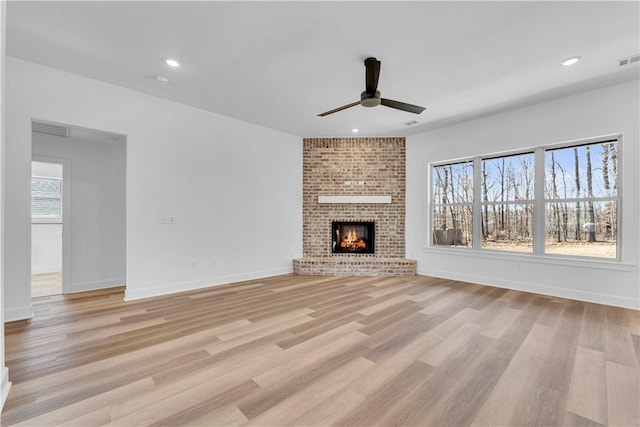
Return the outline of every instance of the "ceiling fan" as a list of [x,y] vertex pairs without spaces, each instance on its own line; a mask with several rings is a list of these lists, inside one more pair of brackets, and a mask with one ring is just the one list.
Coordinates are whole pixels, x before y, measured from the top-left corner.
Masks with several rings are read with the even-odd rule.
[[361,100],[318,114],[318,116],[323,117],[349,108],[359,104],[365,107],[373,107],[381,105],[417,114],[419,114],[426,109],[420,106],[410,104],[381,97],[380,91],[377,90],[381,62],[372,56],[364,60],[364,64],[366,69],[366,90],[361,93]]

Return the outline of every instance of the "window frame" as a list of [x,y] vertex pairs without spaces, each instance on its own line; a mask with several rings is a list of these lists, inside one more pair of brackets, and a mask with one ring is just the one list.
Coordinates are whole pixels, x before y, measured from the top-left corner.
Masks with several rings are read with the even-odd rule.
[[[573,140],[533,147],[527,147],[511,150],[427,163],[427,184],[426,213],[427,219],[426,242],[425,249],[448,252],[453,251],[460,251],[466,253],[482,254],[515,257],[584,261],[584,260],[608,263],[622,263],[622,254],[623,226],[622,222],[623,202],[622,198],[624,182],[623,177],[623,134],[613,134],[602,136]],[[617,145],[617,170],[618,182],[616,195],[609,197],[588,197],[578,198],[581,203],[604,201],[616,201],[616,258],[610,258],[591,256],[545,253],[546,204],[557,200],[569,203],[575,198],[559,199],[545,199],[545,152],[553,150],[603,143],[608,141],[614,141]],[[513,156],[534,153],[534,193],[533,200],[526,203],[532,203],[533,209],[533,252],[525,252],[482,248],[482,206],[487,203],[482,200],[481,186],[482,178],[481,173],[482,161],[488,159]],[[433,243],[433,206],[442,204],[433,202],[433,168],[464,162],[472,162],[473,172],[473,218],[472,231],[473,235],[472,244],[468,247],[437,245]]]
[[[475,200],[477,200],[476,187],[475,183],[476,179],[475,172],[476,170],[474,161],[466,160],[463,159],[441,163],[436,165],[432,165],[429,169],[429,174],[430,184],[429,191],[430,205],[429,203],[430,213],[429,218],[431,221],[429,234],[430,238],[429,243],[435,247],[453,247],[465,250],[472,249],[475,243],[476,223],[475,214],[476,216]],[[472,202],[451,202],[443,204],[439,202],[435,203],[430,199],[434,196],[433,185],[433,173],[434,167],[451,166],[465,163],[471,163],[472,171],[472,182],[473,186],[472,197]],[[450,207],[458,208],[471,207],[472,211],[472,228],[471,245],[437,245],[433,244],[433,216],[433,209],[436,207],[441,207],[445,208]]]

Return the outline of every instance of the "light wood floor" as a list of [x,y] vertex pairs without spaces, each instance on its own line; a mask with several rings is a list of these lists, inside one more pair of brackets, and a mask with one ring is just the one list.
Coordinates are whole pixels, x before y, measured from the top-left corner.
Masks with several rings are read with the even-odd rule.
[[62,272],[52,272],[50,273],[32,274],[31,279],[31,294],[32,298],[44,296],[55,295],[62,294]]
[[122,289],[40,298],[34,302],[35,318],[29,322],[16,322],[6,325],[6,359],[13,385],[1,419],[2,425],[161,426],[212,425],[295,426],[412,426],[639,425],[640,312],[611,307],[419,276],[406,278],[310,277],[288,275],[175,295],[124,303]]

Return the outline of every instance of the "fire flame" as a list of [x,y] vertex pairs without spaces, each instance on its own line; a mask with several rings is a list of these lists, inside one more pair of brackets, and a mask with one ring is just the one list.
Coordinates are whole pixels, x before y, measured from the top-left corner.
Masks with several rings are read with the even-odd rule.
[[340,243],[341,248],[345,248],[351,250],[366,249],[367,245],[364,239],[358,237],[356,231],[352,229],[347,234]]

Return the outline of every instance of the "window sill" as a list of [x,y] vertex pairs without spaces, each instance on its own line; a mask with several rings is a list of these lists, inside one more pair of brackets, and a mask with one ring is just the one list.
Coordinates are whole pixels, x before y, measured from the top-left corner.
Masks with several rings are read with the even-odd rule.
[[39,219],[35,219],[35,218],[30,222],[33,224],[62,224],[62,220],[58,219],[43,219],[45,218]]
[[611,260],[596,258],[563,256],[557,255],[547,255],[543,256],[530,254],[522,254],[513,252],[490,250],[485,249],[480,251],[469,248],[465,249],[459,248],[437,248],[427,246],[423,248],[423,252],[433,254],[457,256],[472,257],[482,259],[519,262],[562,266],[580,268],[588,268],[621,271],[633,271],[638,265],[630,263],[625,263],[612,259]]

